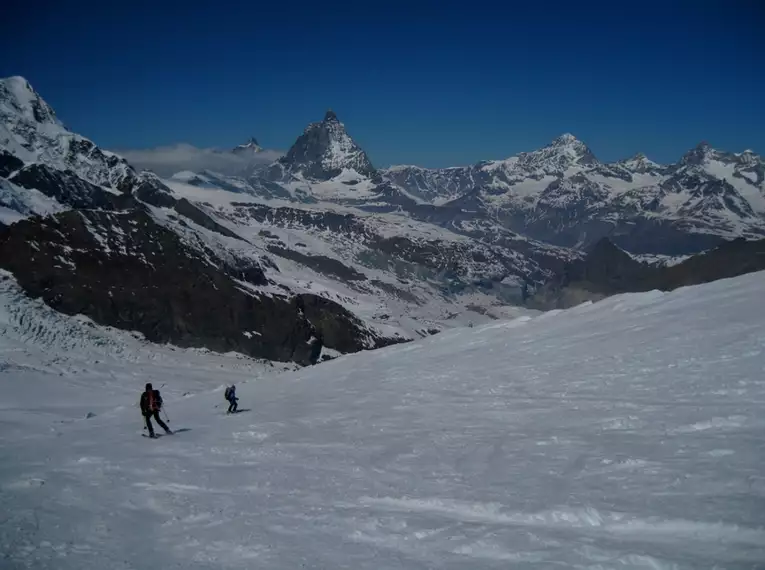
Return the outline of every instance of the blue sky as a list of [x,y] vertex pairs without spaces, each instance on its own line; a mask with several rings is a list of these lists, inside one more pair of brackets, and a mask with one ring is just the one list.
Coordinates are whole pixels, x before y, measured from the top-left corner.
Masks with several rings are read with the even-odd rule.
[[193,2],[89,2],[36,1],[34,11],[18,0],[4,4],[4,31],[0,38],[0,75],[25,75],[70,128],[109,148],[144,148],[183,142],[202,147],[231,147],[254,134],[265,147],[287,149],[309,121],[320,120],[331,106],[377,166],[408,162],[433,167],[465,164],[537,148],[563,132],[571,132],[588,144],[601,160],[614,160],[642,151],[657,161],[670,162],[703,139],[724,150],[765,152],[765,41],[761,34],[765,5],[757,0],[602,2],[397,2]]

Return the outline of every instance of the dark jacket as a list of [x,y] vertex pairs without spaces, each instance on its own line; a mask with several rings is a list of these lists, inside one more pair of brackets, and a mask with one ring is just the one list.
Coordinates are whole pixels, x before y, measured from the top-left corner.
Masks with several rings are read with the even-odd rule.
[[149,392],[143,392],[140,399],[140,405],[141,411],[143,415],[150,415],[154,412],[160,410],[162,405],[162,399],[159,390],[152,390],[153,402],[153,409],[151,409],[150,395]]

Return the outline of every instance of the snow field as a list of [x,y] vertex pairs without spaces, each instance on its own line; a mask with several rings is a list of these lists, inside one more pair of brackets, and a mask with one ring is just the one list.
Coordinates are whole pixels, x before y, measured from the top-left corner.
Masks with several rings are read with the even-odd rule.
[[[37,340],[2,335],[0,361],[27,365],[0,372],[3,394],[14,394],[13,414],[3,399],[0,417],[0,547],[10,568],[362,568],[757,568],[765,562],[765,414],[765,308],[761,302],[765,272],[663,294],[658,292],[617,296],[598,303],[467,329],[455,329],[412,343],[354,355],[279,376],[251,371],[247,383],[238,386],[241,414],[225,416],[222,386],[248,374],[225,366],[225,357],[213,356],[201,374],[178,358],[132,360],[116,356],[97,366],[85,347],[67,349],[67,365],[82,367],[62,377],[49,370]],[[141,437],[141,420],[135,405],[146,378],[166,380],[171,427],[189,430],[153,441]],[[99,415],[63,424],[40,410],[50,401],[75,401],[79,389]],[[116,378],[88,384],[110,370]],[[198,388],[192,395],[182,396],[186,382]]]

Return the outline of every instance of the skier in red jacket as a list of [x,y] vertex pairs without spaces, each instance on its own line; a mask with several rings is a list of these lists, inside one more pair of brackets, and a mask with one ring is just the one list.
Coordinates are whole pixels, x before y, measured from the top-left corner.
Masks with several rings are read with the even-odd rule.
[[166,424],[162,420],[159,415],[162,404],[162,399],[159,390],[154,390],[151,383],[147,383],[140,399],[140,406],[142,414],[145,418],[146,426],[152,439],[156,437],[151,421],[151,417],[153,416],[158,425],[164,429],[167,434],[172,434],[172,432]]

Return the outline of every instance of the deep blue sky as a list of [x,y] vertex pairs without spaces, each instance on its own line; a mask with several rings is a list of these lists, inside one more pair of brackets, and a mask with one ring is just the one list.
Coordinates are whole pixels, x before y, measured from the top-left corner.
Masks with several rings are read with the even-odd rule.
[[765,8],[760,0],[559,2],[417,2],[379,1],[329,2],[145,2],[63,2],[6,0],[3,9],[4,30],[0,37],[0,75],[25,75],[70,128],[109,148],[138,148],[186,142],[199,146],[230,147],[254,134],[265,147],[287,149],[309,121],[320,120],[331,106],[376,165],[414,163],[429,166],[459,165],[538,148],[562,132],[571,132],[588,144],[602,160],[614,160],[642,151],[658,161],[671,162],[702,139],[723,150],[765,152]]

